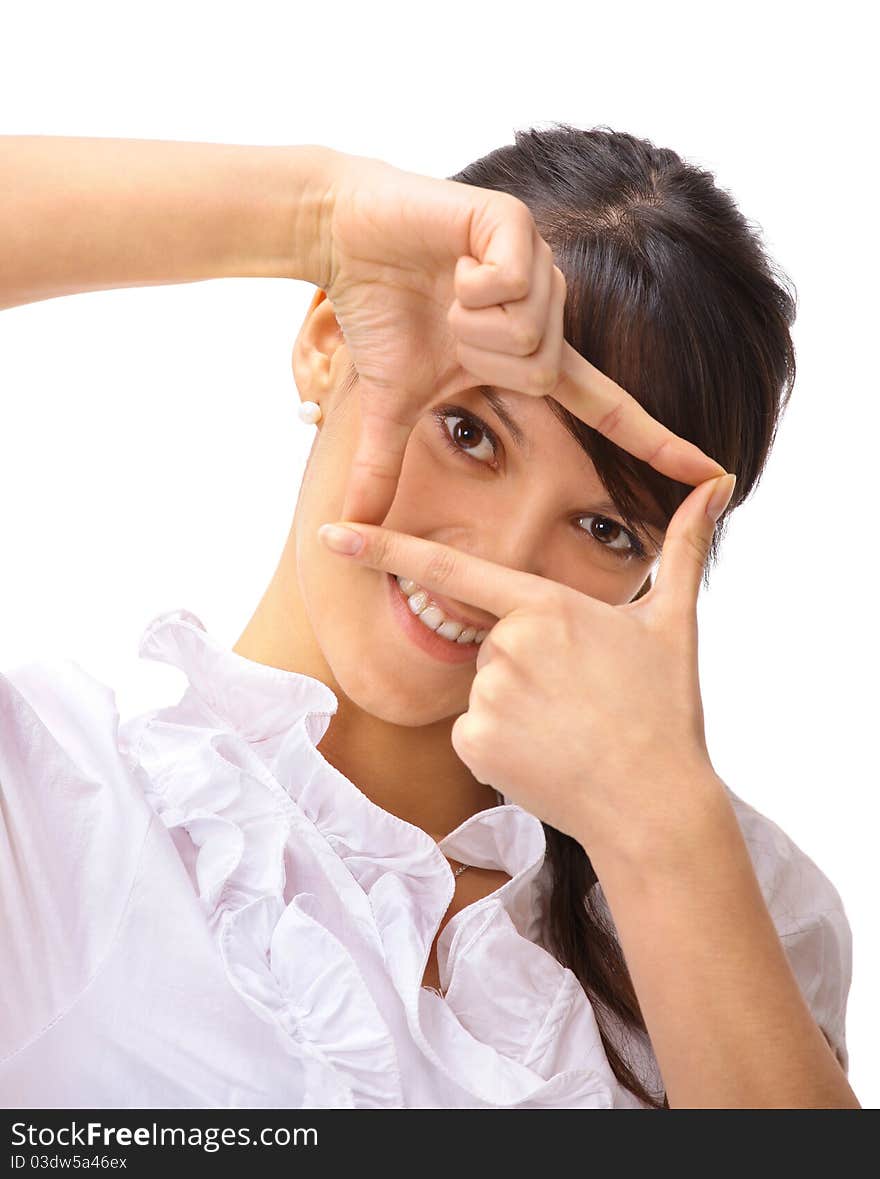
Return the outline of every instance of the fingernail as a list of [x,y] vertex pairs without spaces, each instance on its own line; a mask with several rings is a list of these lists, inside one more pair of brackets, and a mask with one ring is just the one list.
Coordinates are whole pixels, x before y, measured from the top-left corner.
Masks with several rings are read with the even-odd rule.
[[736,481],[736,475],[731,473],[718,479],[714,490],[708,502],[706,509],[707,515],[715,524],[729,503],[733,493]]
[[361,549],[364,543],[363,535],[352,529],[332,524],[323,524],[318,531],[318,535],[327,546],[335,552],[347,555],[354,555]]

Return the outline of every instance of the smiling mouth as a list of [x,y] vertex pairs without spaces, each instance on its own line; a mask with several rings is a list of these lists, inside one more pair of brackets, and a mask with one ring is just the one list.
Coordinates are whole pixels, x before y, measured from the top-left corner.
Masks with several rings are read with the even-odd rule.
[[488,633],[489,627],[480,627],[469,621],[455,618],[431,598],[429,592],[410,579],[390,574],[396,581],[410,611],[425,628],[450,642],[463,646],[481,644]]

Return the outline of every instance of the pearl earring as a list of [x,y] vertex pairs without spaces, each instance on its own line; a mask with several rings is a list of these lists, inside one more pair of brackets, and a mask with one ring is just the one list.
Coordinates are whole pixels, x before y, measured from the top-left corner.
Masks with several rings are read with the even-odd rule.
[[321,420],[322,412],[320,405],[313,401],[307,401],[300,403],[298,409],[298,416],[303,423],[312,425],[316,424]]

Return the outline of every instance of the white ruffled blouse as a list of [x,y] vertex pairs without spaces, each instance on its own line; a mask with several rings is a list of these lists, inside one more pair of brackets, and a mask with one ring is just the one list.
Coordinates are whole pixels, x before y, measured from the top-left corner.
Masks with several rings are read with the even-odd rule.
[[[543,826],[535,816],[508,802],[472,815],[441,842],[375,804],[316,749],[339,705],[333,690],[311,676],[258,664],[220,646],[192,613],[179,609],[159,615],[144,631],[139,654],[180,667],[189,683],[179,703],[120,722],[113,692],[69,660],[30,663],[0,676],[0,1101],[4,1108],[644,1108],[610,1070],[590,1001],[575,977],[544,948],[541,937],[550,883]],[[847,1068],[844,1020],[851,970],[851,935],[840,897],[822,872],[776,825],[731,793],[772,916],[813,1014]],[[510,881],[451,917],[437,943],[441,992],[420,985],[431,946],[454,892],[454,877],[442,851],[456,860],[508,873]],[[618,1028],[614,1039],[652,1092],[663,1093],[648,1037]]]

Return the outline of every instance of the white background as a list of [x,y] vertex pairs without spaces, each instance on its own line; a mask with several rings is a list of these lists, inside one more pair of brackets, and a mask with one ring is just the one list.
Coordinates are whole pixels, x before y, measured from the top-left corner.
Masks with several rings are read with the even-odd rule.
[[[876,577],[875,449],[880,438],[876,368],[876,136],[866,4],[628,5],[620,12],[584,3],[315,4],[263,3],[28,3],[5,10],[0,81],[0,132],[280,144],[319,143],[442,177],[513,137],[513,129],[558,120],[630,131],[712,169],[798,287],[798,381],[765,477],[731,522],[720,565],[700,601],[701,676],[709,745],[716,768],[733,790],[779,823],[837,885],[854,931],[854,973],[848,1016],[851,1084],[864,1107],[878,1107],[876,995],[880,992],[877,934]],[[178,699],[181,673],[137,658],[137,641],[158,612],[184,605],[229,646],[236,641],[275,567],[289,524],[311,431],[298,422],[289,355],[313,288],[281,279],[234,279],[83,294],[7,310],[0,317],[0,501],[4,505],[0,576],[0,669],[38,657],[70,657],[115,688],[122,714]]]

